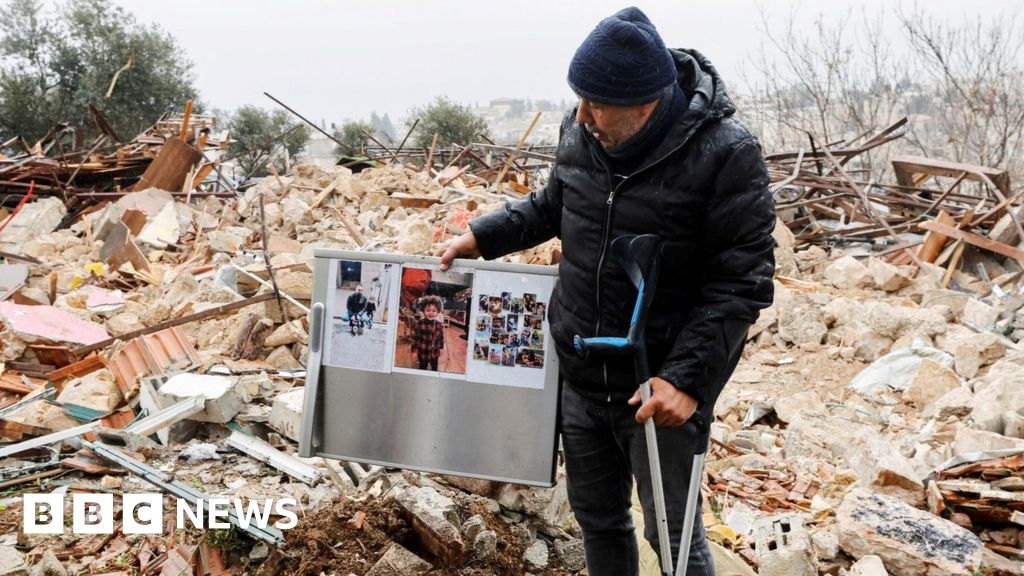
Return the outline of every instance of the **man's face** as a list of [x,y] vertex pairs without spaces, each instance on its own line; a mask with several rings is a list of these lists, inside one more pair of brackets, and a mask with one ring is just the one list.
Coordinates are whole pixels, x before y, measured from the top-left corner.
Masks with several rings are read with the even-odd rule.
[[576,115],[576,121],[580,124],[584,125],[588,132],[595,137],[604,148],[612,148],[621,144],[637,133],[647,122],[657,105],[658,99],[652,102],[634,106],[613,106],[594,102],[581,98]]

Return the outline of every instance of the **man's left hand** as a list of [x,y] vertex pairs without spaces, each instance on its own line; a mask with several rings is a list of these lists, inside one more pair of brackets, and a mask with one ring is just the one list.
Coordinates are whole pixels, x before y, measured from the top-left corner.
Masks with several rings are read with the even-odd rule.
[[[653,416],[655,424],[659,426],[679,426],[685,423],[697,409],[698,403],[696,399],[677,388],[669,382],[658,377],[653,377],[649,379],[651,386],[651,398],[639,408],[635,417],[637,422],[642,423]],[[642,398],[639,388],[627,404],[634,406],[641,405]]]

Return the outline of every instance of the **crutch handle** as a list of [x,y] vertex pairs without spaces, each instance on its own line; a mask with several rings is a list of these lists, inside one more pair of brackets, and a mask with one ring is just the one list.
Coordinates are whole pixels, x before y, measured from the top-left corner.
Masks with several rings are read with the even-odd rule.
[[578,355],[582,358],[586,358],[591,352],[608,355],[631,354],[636,344],[627,338],[617,337],[597,337],[585,338],[579,335],[575,335],[573,339],[574,347]]

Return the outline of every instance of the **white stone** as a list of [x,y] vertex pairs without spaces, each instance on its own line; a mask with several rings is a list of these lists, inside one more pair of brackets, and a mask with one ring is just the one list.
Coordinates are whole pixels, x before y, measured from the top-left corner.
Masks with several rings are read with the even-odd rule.
[[181,232],[174,201],[170,201],[162,207],[155,217],[150,218],[137,236],[137,240],[155,248],[162,249],[167,247],[168,243],[177,243]]
[[857,488],[848,493],[837,513],[837,523],[841,548],[856,559],[873,554],[880,557],[889,571],[895,576],[946,576],[954,574],[970,574],[980,567],[983,547],[977,536],[949,521],[908,505],[896,499],[862,488]]
[[170,377],[159,389],[159,394],[167,398],[172,404],[185,399],[201,395],[205,397],[204,409],[189,417],[190,420],[219,423],[227,423],[241,410],[243,403],[242,395],[239,389],[237,377],[183,373]]
[[211,250],[235,255],[244,244],[247,235],[240,234],[227,230],[215,230],[208,233],[207,237]]
[[924,411],[933,403],[947,393],[960,387],[959,377],[952,369],[933,360],[925,358],[921,360],[920,364],[913,378],[903,395],[905,399],[910,401],[920,410]]
[[304,388],[299,387],[280,394],[274,399],[269,419],[269,426],[280,433],[294,441],[298,442],[301,434],[302,415],[304,396]]
[[0,546],[0,576],[28,576],[29,574],[25,559],[23,554],[11,546]]
[[109,413],[119,406],[124,398],[110,371],[106,369],[100,369],[66,383],[55,401],[65,404],[73,404]]
[[1024,448],[1024,439],[1008,437],[998,433],[981,430],[976,430],[962,426],[956,430],[952,448],[954,456],[979,452],[1008,449],[1015,449]]
[[875,258],[870,258],[867,265],[867,269],[871,276],[876,287],[880,290],[888,292],[894,292],[910,284],[910,278],[897,267],[882,260]]
[[274,347],[292,344],[298,342],[305,342],[308,337],[301,320],[297,319],[291,322],[283,324],[272,332],[264,341],[264,345],[268,347]]
[[982,331],[987,331],[993,328],[1000,315],[1000,310],[977,299],[971,298],[965,304],[962,317],[963,321]]
[[862,288],[870,285],[872,281],[872,277],[867,268],[853,256],[844,256],[834,262],[826,268],[824,274],[826,282],[840,289],[845,289]]
[[791,395],[783,396],[777,399],[774,404],[774,410],[779,419],[787,424],[794,420],[801,409],[820,412],[824,411],[824,403],[819,394],[814,390],[805,390]]
[[547,567],[549,560],[549,552],[546,544],[541,540],[536,540],[526,550],[523,557],[527,567],[535,570],[539,570]]
[[945,349],[953,354],[955,359],[955,370],[961,376],[969,379],[975,377],[982,368],[990,364],[1003,356],[1005,352],[1005,346],[996,335],[989,333],[961,333],[946,339]]
[[839,549],[839,544],[837,528],[833,526],[819,529],[811,533],[811,538],[814,550],[819,560],[832,560],[838,555]]
[[873,555],[868,555],[861,558],[851,566],[847,576],[889,576],[882,560],[879,556]]

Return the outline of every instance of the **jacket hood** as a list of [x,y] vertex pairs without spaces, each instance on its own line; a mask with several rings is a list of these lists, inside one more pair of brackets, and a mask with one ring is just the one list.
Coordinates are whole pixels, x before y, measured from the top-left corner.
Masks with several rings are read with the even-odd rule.
[[720,118],[734,114],[736,109],[725,88],[724,82],[711,62],[702,54],[696,50],[690,49],[670,49],[677,68],[678,82],[689,102],[688,114],[700,114]]

